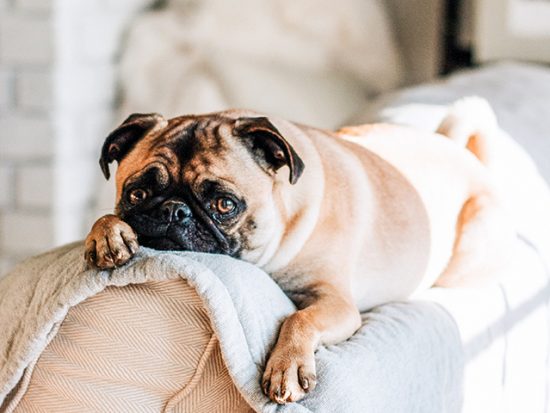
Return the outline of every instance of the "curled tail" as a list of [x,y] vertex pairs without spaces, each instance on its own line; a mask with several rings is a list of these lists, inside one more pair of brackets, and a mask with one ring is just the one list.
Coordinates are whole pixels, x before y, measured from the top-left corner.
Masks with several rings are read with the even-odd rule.
[[439,126],[437,132],[447,137],[458,144],[465,147],[469,150],[483,163],[487,165],[490,157],[489,142],[498,130],[498,126],[496,116],[489,104],[485,99],[478,97],[468,97],[456,101],[450,108],[448,113]]

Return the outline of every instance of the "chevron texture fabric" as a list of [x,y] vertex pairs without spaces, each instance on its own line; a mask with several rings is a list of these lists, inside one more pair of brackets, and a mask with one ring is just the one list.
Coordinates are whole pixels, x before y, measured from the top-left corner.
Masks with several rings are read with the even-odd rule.
[[160,412],[243,412],[252,411],[233,384],[224,365],[217,339],[213,332],[205,309],[195,291],[185,280],[154,281],[123,287],[108,287],[98,294],[87,299],[69,311],[55,336],[43,352],[35,365],[24,396],[14,409],[15,412]]
[[251,265],[227,257],[193,253],[171,253],[142,249],[129,264],[113,271],[87,270],[83,258],[83,246],[79,243],[66,246],[26,261],[0,281],[0,412],[235,412],[318,412],[409,411],[402,408],[418,408],[425,412],[455,411],[460,404],[462,352],[457,328],[449,314],[438,305],[429,303],[395,303],[365,314],[365,325],[350,340],[335,346],[323,347],[317,353],[319,384],[314,393],[299,403],[278,406],[264,397],[259,384],[266,357],[276,338],[280,322],[296,309],[268,275]]

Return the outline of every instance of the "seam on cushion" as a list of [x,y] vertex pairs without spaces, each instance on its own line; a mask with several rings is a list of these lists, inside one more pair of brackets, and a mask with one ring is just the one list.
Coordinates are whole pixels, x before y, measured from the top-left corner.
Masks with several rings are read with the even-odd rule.
[[167,413],[174,409],[175,405],[182,401],[196,386],[202,377],[206,364],[217,342],[215,334],[212,334],[210,339],[206,346],[204,351],[200,359],[196,369],[191,379],[184,387],[168,400],[162,412]]
[[[249,342],[248,336],[244,333],[245,329],[237,313],[234,301],[223,281],[219,279],[211,268],[195,258],[189,258],[189,254],[173,252],[171,253],[164,253],[154,256],[155,259],[160,260],[165,267],[164,275],[165,274],[174,274],[174,278],[172,278],[168,275],[168,279],[179,278],[187,282],[189,286],[193,288],[201,301],[208,316],[215,334],[218,333],[216,324],[214,323],[214,319],[209,300],[205,295],[204,290],[201,294],[197,279],[204,273],[211,275],[222,287],[230,301],[245,342],[248,355],[252,364],[256,365],[259,370],[261,365],[255,362],[251,352],[251,346]],[[174,269],[174,260],[177,256],[178,265],[182,267],[182,271],[178,271]],[[225,353],[222,350],[222,356],[225,365]],[[150,261],[153,256],[147,256],[145,260]],[[206,290],[212,290],[212,286],[207,286]],[[228,369],[231,379],[233,372]]]
[[[200,278],[200,274],[207,273],[211,274],[220,284],[227,295],[235,311],[236,319],[240,327],[246,346],[246,350],[250,358],[251,362],[259,368],[262,366],[255,362],[251,352],[251,346],[247,335],[244,333],[245,329],[240,319],[237,315],[235,304],[226,286],[216,275],[212,269],[211,269],[203,263],[195,259],[190,262],[183,262],[182,264],[186,272],[185,276],[178,274],[183,280],[187,281],[190,286],[194,289],[203,304],[211,323],[212,328],[217,335],[217,325],[213,322],[214,318],[211,311],[211,307],[208,303],[208,300],[203,292],[202,295],[198,290],[198,286],[197,279]],[[184,255],[178,255],[179,258],[190,259]],[[222,350],[222,356],[225,365],[225,353]],[[230,373],[230,377],[232,377],[232,371],[228,370]],[[164,254],[164,256],[168,256],[168,254]],[[192,274],[192,278],[188,277]]]
[[[18,384],[19,387],[13,397],[5,408],[4,413],[12,413],[18,406],[20,402],[26,393],[28,389],[35,367],[42,354],[41,352],[34,360],[29,363],[23,374],[21,379]],[[48,335],[46,339],[46,344],[44,347],[44,351],[50,343],[57,334],[62,323],[63,322],[56,322],[53,326]]]
[[[245,344],[245,349],[251,364],[255,366],[259,372],[261,369],[261,365],[255,362],[252,355],[250,343],[241,320],[237,313],[234,301],[224,283],[217,277],[212,269],[197,259],[189,259],[186,253],[166,253],[155,256],[166,267],[164,273],[173,274],[178,277],[187,282],[190,287],[193,288],[200,299],[210,320],[214,335],[218,335],[218,327],[213,316],[211,305],[205,295],[204,288],[201,294],[197,280],[201,274],[208,274],[222,286],[225,293],[230,301]],[[257,401],[247,393],[246,385],[242,381],[238,379],[238,375],[234,376],[234,371],[228,367],[229,363],[227,361],[223,343],[220,342],[221,356],[232,382],[236,385],[237,389],[249,406],[258,405]],[[173,267],[175,258],[183,268],[183,271],[176,272]],[[262,402],[261,409],[272,403],[271,401]],[[206,291],[212,290],[212,286],[207,286]],[[151,258],[147,256],[147,261]],[[311,411],[306,408],[306,412]]]
[[[195,259],[192,263],[183,263],[184,268],[188,273],[184,276],[179,275],[183,279],[187,281],[190,286],[194,289],[201,300],[211,323],[212,328],[216,334],[218,333],[216,324],[213,322],[214,318],[208,301],[203,294],[198,291],[198,285],[197,280],[202,273],[210,273],[220,283],[230,300],[234,310],[235,310],[236,320],[240,327],[246,346],[246,350],[249,356],[251,363],[255,365],[258,369],[262,368],[260,364],[255,362],[251,350],[252,346],[250,344],[248,337],[244,332],[245,330],[240,317],[238,317],[234,301],[225,285],[215,274],[212,269],[211,269],[201,262]],[[225,358],[226,357],[224,351],[222,351],[222,358],[227,368],[227,364]],[[228,367],[229,374],[233,382],[233,373]],[[180,258],[185,258],[185,256],[179,255]],[[193,277],[189,278],[190,273]],[[223,346],[221,341],[219,345]]]
[[[252,365],[255,365],[259,372],[262,366],[255,362],[251,350],[250,344],[240,317],[238,317],[234,301],[225,285],[208,266],[196,259],[192,259],[191,262],[186,262],[187,255],[181,253],[172,255],[166,254],[158,255],[167,269],[167,273],[174,272],[174,269],[170,267],[171,262],[174,258],[183,259],[181,263],[185,271],[185,276],[180,273],[176,273],[178,276],[187,281],[190,286],[194,289],[201,300],[210,319],[214,334],[218,335],[218,327],[214,320],[209,303],[205,296],[205,292],[199,293],[199,284],[197,280],[201,274],[205,273],[210,275],[221,284],[232,305],[236,319],[241,331],[246,347],[245,349]],[[238,391],[250,407],[259,405],[262,410],[274,402],[269,401],[259,402],[254,397],[247,393],[247,384],[242,382],[242,378],[239,378],[232,369],[227,366],[231,364],[227,362],[224,348],[224,344],[220,341],[220,346],[222,359],[231,379],[236,386]],[[297,403],[295,407],[301,411],[308,412],[312,411]],[[207,286],[206,290],[212,289],[212,287]]]

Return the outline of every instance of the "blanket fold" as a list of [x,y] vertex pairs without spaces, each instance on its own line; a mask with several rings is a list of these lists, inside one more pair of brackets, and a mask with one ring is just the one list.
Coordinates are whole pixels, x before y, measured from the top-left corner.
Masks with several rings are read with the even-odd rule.
[[280,406],[269,401],[260,390],[260,381],[267,354],[274,343],[281,321],[294,311],[295,307],[268,275],[254,266],[228,257],[187,252],[169,253],[142,248],[130,263],[111,272],[87,269],[83,259],[83,245],[76,242],[26,261],[0,281],[0,405],[6,408],[8,394],[19,384],[26,370],[37,360],[69,310],[87,298],[96,295],[107,287],[183,278],[195,289],[207,311],[213,329],[219,340],[224,361],[232,379],[245,399],[258,412],[325,412],[404,411],[443,412],[454,406],[459,409],[463,360],[460,338],[454,321],[444,309],[436,304],[424,302],[397,303],[386,305],[364,314],[364,325],[353,337],[343,343],[319,348],[316,355],[319,384],[312,394],[299,403]]

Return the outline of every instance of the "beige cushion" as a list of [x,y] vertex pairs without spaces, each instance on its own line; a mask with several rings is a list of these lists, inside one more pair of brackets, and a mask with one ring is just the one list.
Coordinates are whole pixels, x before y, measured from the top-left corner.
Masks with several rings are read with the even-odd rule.
[[204,412],[248,412],[252,411],[235,387],[223,362],[218,342],[212,331],[208,317],[195,291],[183,279],[164,281],[157,281],[123,287],[111,287],[71,309],[53,339],[39,358],[33,370],[27,371],[27,384],[20,401],[15,408],[16,412]]

